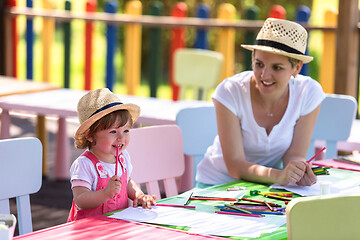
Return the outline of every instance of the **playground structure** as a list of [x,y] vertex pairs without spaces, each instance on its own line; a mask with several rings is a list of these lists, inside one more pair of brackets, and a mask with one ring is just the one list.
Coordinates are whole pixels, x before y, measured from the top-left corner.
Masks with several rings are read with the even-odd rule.
[[[31,1],[27,1],[27,8],[16,7],[15,1],[11,0],[9,6],[4,3],[0,6],[0,54],[0,75],[16,76],[17,72],[16,59],[16,42],[18,38],[16,31],[16,17],[22,15],[27,17],[26,37],[27,41],[27,58],[26,63],[27,79],[33,79],[32,47],[33,42],[32,21],[34,17],[41,17],[43,22],[42,39],[43,53],[42,80],[46,82],[51,78],[51,45],[53,40],[55,22],[62,23],[64,35],[64,81],[61,87],[70,88],[69,74],[71,65],[70,60],[71,51],[70,47],[71,23],[74,19],[84,20],[85,26],[84,89],[88,90],[92,88],[91,60],[93,56],[92,47],[93,23],[98,21],[106,23],[106,67],[105,86],[112,89],[115,79],[114,55],[116,50],[116,25],[124,25],[125,29],[124,40],[124,82],[126,86],[127,94],[135,95],[140,82],[141,66],[141,53],[142,47],[141,36],[143,28],[150,28],[149,46],[151,46],[148,59],[149,73],[150,96],[156,97],[156,93],[161,66],[159,38],[161,29],[170,29],[172,38],[170,44],[170,56],[165,56],[169,61],[169,83],[172,88],[172,100],[178,100],[178,86],[174,85],[172,55],[176,49],[187,47],[185,42],[186,28],[196,28],[196,40],[193,48],[209,49],[207,35],[209,30],[217,29],[216,50],[224,55],[224,62],[220,79],[233,75],[235,67],[235,35],[238,30],[245,34],[246,43],[251,43],[264,20],[256,20],[256,14],[249,9],[247,13],[247,20],[235,20],[236,11],[235,7],[228,3],[221,4],[217,10],[217,18],[209,18],[209,10],[205,5],[199,6],[196,17],[187,17],[187,5],[183,2],[178,2],[173,8],[170,16],[161,16],[161,3],[155,2],[151,15],[142,15],[142,7],[141,2],[136,0],[127,2],[125,9],[125,14],[117,14],[115,2],[108,2],[104,9],[106,13],[95,12],[96,6],[96,1],[87,1],[86,12],[72,12],[70,0],[65,2],[65,10],[53,10],[49,0],[43,0],[43,9],[32,8]],[[321,27],[311,25],[307,23],[311,13],[303,7],[299,7],[296,19],[308,29],[310,37],[313,31],[323,31],[323,48],[318,79],[327,93],[347,94],[358,98],[358,33],[358,0],[342,1],[339,5],[338,14],[330,11],[325,14],[326,25]],[[269,14],[270,17],[286,18],[286,11],[280,6],[275,6]],[[245,58],[243,62],[246,69],[250,69],[249,57],[244,53]],[[308,71],[306,64],[303,71]]]

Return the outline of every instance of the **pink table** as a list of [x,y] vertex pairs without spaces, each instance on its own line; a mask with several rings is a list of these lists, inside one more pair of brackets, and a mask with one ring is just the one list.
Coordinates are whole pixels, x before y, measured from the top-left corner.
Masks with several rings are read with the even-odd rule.
[[76,221],[41,230],[15,237],[14,239],[31,240],[59,239],[64,240],[78,240],[82,239],[86,240],[93,239],[137,239],[141,240],[146,239],[218,239],[225,239],[220,237],[191,234],[185,231],[162,227],[153,225],[110,218],[100,215],[102,216],[91,217]]
[[[11,122],[10,115],[10,111],[23,111],[37,114],[38,115],[53,115],[58,117],[58,132],[56,142],[56,151],[54,173],[56,179],[69,179],[70,155],[70,151],[66,126],[66,118],[77,118],[77,104],[79,100],[86,92],[81,90],[61,89],[48,91],[9,96],[0,98],[0,108],[2,109],[1,120],[1,130],[0,139],[11,138],[9,130]],[[176,116],[179,110],[187,107],[202,106],[208,106],[213,104],[211,102],[203,101],[194,101],[190,100],[176,101],[162,99],[124,95],[119,95],[121,101],[134,103],[141,107],[141,112],[137,124],[151,125],[164,124],[175,124]]]
[[43,91],[50,90],[59,89],[59,87],[46,83],[41,83],[25,80],[27,81],[20,80],[15,78],[4,76],[0,76],[0,97],[18,94],[22,94],[26,93]]

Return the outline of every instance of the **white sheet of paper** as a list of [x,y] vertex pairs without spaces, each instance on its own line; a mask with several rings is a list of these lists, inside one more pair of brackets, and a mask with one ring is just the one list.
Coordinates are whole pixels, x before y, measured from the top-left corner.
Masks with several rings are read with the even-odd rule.
[[156,224],[190,227],[189,233],[206,234],[222,236],[230,236],[249,237],[254,238],[259,237],[262,232],[270,232],[274,231],[287,222],[285,216],[268,216],[261,218],[237,216],[204,212],[180,208],[170,207],[155,206],[151,209],[144,209],[140,207],[134,208],[130,207],[120,212],[117,212],[109,217],[120,219]]
[[360,191],[359,183],[360,184],[360,172],[355,172],[344,170],[337,170],[329,169],[330,175],[321,175],[316,178],[318,179],[317,183],[311,186],[299,186],[295,184],[290,184],[283,186],[278,184],[274,184],[270,186],[271,188],[282,189],[296,193],[302,196],[311,196],[320,195],[320,182],[330,182],[330,189],[329,194],[347,193],[358,192]]

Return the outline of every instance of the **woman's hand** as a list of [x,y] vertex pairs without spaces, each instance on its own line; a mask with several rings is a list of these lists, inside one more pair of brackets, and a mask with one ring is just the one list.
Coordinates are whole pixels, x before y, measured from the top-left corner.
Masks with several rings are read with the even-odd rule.
[[313,173],[312,168],[310,163],[306,163],[306,168],[305,172],[303,176],[297,183],[298,185],[303,186],[310,186],[316,183],[317,182],[317,178],[315,174]]
[[[285,185],[289,183],[297,183],[301,181],[304,175],[307,170],[307,163],[303,161],[291,160],[282,171],[280,175],[280,179],[278,183],[282,185]],[[308,180],[307,178],[306,181]]]
[[114,198],[116,194],[119,194],[121,189],[122,183],[119,177],[115,175],[112,177],[111,177],[105,189],[105,194],[110,198]]
[[137,207],[138,205],[142,205],[143,208],[151,209],[151,206],[156,204],[156,196],[154,195],[148,195],[142,194],[138,196],[133,200],[133,207]]

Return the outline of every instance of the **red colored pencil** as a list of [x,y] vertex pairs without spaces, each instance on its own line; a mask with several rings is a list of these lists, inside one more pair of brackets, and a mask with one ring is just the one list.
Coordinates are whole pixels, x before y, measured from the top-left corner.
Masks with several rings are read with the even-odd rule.
[[[243,198],[241,200],[252,202],[261,203],[265,204],[265,202],[263,201],[251,199]],[[267,202],[269,205],[277,207],[277,206],[281,206],[279,204],[271,203],[272,202]]]
[[195,206],[183,205],[168,204],[165,204],[157,203],[156,206],[160,206],[171,207],[178,207],[187,208],[191,208],[195,209]]
[[117,175],[118,168],[119,154],[119,147],[117,147],[116,150],[116,155],[115,170],[115,175]]
[[323,147],[320,151],[316,153],[313,157],[308,160],[307,163],[309,163],[317,157],[315,156],[317,156],[327,148],[325,147]]

